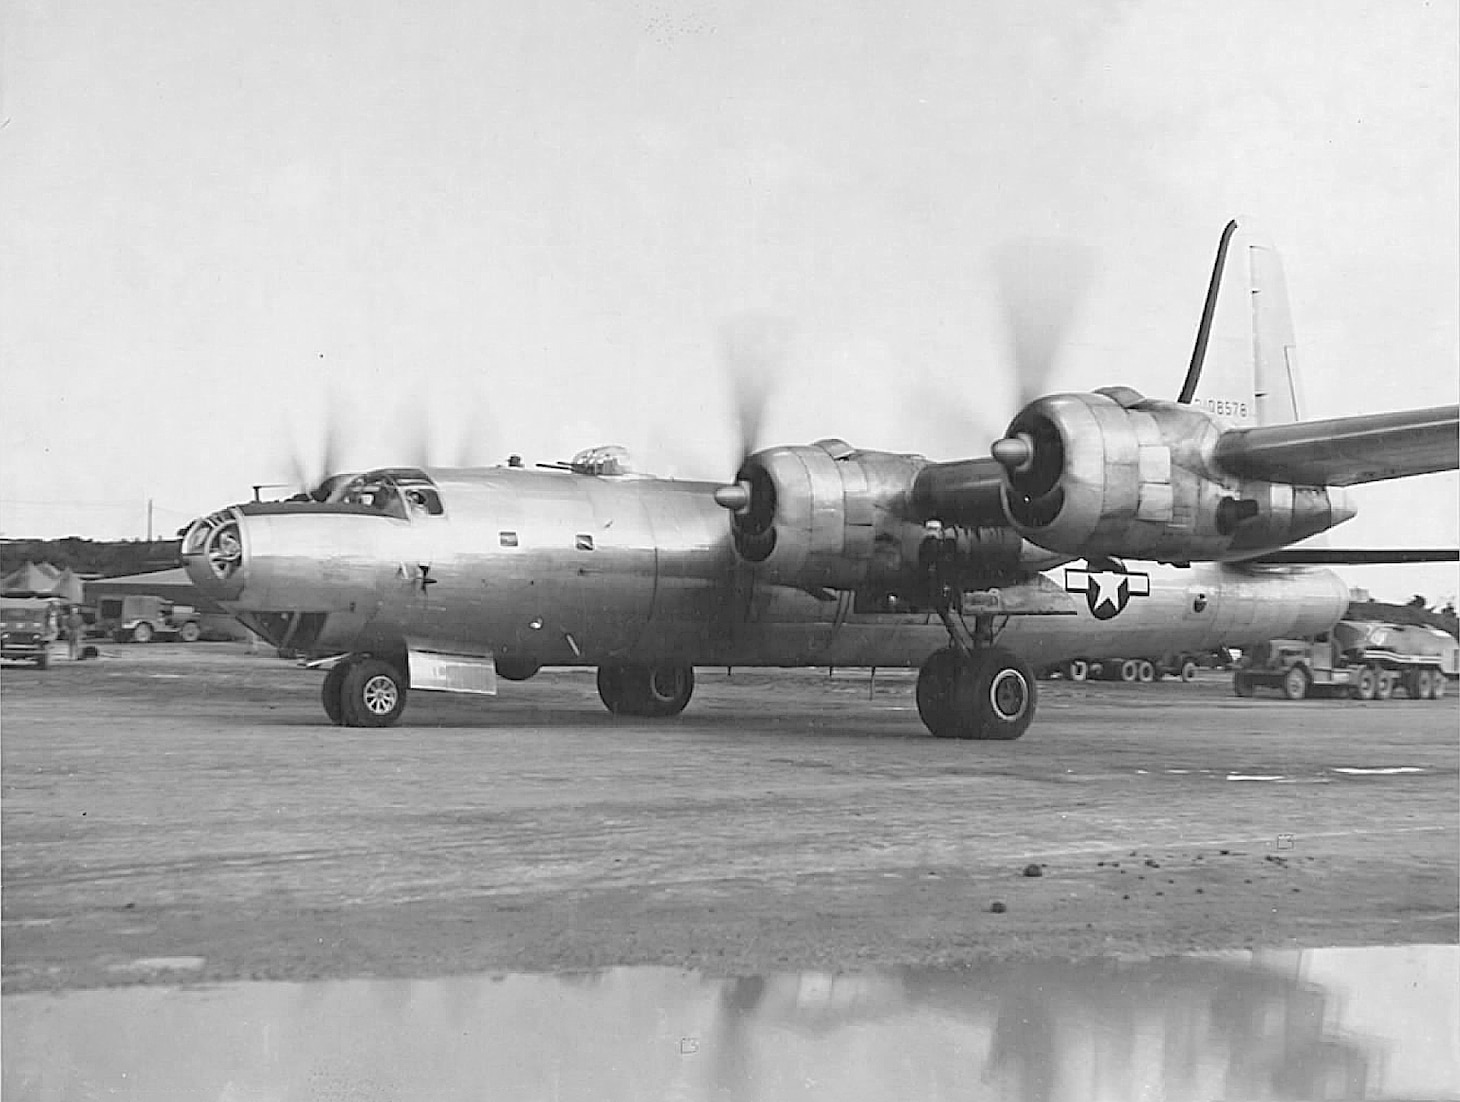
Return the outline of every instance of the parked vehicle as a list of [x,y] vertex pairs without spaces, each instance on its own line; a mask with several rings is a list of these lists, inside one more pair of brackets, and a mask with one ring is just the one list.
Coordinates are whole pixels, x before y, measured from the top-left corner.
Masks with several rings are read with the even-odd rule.
[[1148,683],[1170,676],[1186,681],[1194,680],[1202,664],[1220,665],[1220,661],[1209,655],[1184,653],[1148,657],[1107,657],[1099,659],[1076,658],[1049,668],[1045,672],[1045,676],[1056,676],[1078,682],[1095,679]]
[[97,627],[118,642],[147,643],[156,640],[174,639],[191,643],[202,637],[202,616],[194,608],[175,604],[169,600],[155,596],[130,595],[123,597],[104,597],[99,601]]
[[64,602],[58,599],[41,597],[0,597],[0,658],[33,662],[39,669],[46,669],[49,663],[50,645],[61,637],[61,614]]
[[1317,694],[1346,694],[1360,700],[1389,699],[1397,688],[1413,699],[1438,699],[1446,693],[1449,679],[1460,677],[1460,642],[1447,633],[1430,627],[1369,621],[1340,621],[1331,632],[1313,639],[1276,639],[1253,648],[1234,675],[1233,688],[1238,696],[1251,697],[1257,688],[1275,688],[1293,701]]

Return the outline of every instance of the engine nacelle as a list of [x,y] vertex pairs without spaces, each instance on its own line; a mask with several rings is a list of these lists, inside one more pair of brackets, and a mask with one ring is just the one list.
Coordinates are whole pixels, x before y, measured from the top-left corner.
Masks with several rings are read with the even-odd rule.
[[731,527],[737,553],[766,582],[814,590],[876,590],[916,596],[926,583],[935,557],[944,578],[968,586],[995,584],[1045,568],[1051,558],[1006,527],[925,525],[908,501],[917,475],[928,463],[922,456],[857,450],[839,440],[825,440],[810,446],[775,447],[751,455],[737,475],[738,498],[724,501],[741,505],[732,512]]
[[1283,546],[1328,529],[1355,514],[1346,497],[1338,488],[1304,487],[1242,479],[1224,472],[1212,458],[1224,426],[1210,415],[1187,405],[1148,399],[1125,387],[1091,393],[1054,395],[1034,401],[1016,416],[1005,436],[1025,443],[1025,460],[1006,469],[1003,502],[1009,522],[1029,541],[1062,554],[1181,562],[1243,558]]
[[[810,446],[774,447],[749,456],[736,478],[750,492],[747,506],[732,516],[732,530],[738,555],[771,582],[809,588],[856,589],[866,581],[876,558],[880,523],[883,545],[895,540],[897,523],[887,510],[896,511],[920,464],[917,457],[874,452],[858,453],[841,441],[826,441]],[[885,547],[883,554],[896,553],[895,548]]]

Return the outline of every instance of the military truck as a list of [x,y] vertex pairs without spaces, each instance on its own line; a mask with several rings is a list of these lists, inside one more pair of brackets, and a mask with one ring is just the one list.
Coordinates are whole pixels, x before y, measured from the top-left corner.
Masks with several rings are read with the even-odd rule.
[[1286,698],[1295,700],[1318,695],[1347,695],[1358,700],[1387,700],[1400,688],[1409,698],[1427,700],[1444,697],[1450,679],[1460,677],[1460,642],[1447,633],[1431,627],[1371,621],[1340,621],[1331,632],[1312,639],[1274,639],[1251,649],[1234,675],[1233,686],[1236,696],[1251,697],[1259,687],[1278,689]]
[[174,639],[189,643],[197,641],[202,635],[202,617],[196,610],[157,596],[131,595],[122,597],[104,597],[98,603],[97,630],[119,642],[149,643],[155,640]]
[[54,598],[38,597],[0,597],[0,658],[32,662],[38,669],[48,668],[51,644],[57,641],[61,634],[61,613],[64,602]]

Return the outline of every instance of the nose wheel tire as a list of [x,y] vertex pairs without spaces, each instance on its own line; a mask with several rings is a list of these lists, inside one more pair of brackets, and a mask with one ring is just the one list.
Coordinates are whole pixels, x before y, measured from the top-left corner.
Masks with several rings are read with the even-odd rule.
[[331,722],[338,726],[344,723],[343,706],[343,695],[344,681],[350,666],[348,662],[341,662],[327,671],[321,690],[321,698],[324,709]]
[[938,650],[922,664],[916,694],[920,717],[934,737],[976,740],[1010,740],[1020,738],[1032,721],[1037,705],[1037,683],[1028,664],[1005,648],[991,648],[966,656],[952,647]]
[[343,725],[353,727],[388,727],[397,723],[405,709],[408,691],[407,679],[399,669],[387,662],[372,658],[349,664],[343,678],[341,694],[341,712]]

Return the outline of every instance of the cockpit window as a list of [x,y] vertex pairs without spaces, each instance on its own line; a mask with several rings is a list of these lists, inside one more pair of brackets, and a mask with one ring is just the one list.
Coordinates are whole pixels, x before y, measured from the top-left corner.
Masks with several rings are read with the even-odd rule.
[[347,482],[334,499],[341,503],[364,506],[400,519],[411,519],[424,516],[441,516],[444,512],[438,489],[422,472],[410,470],[373,471]]

